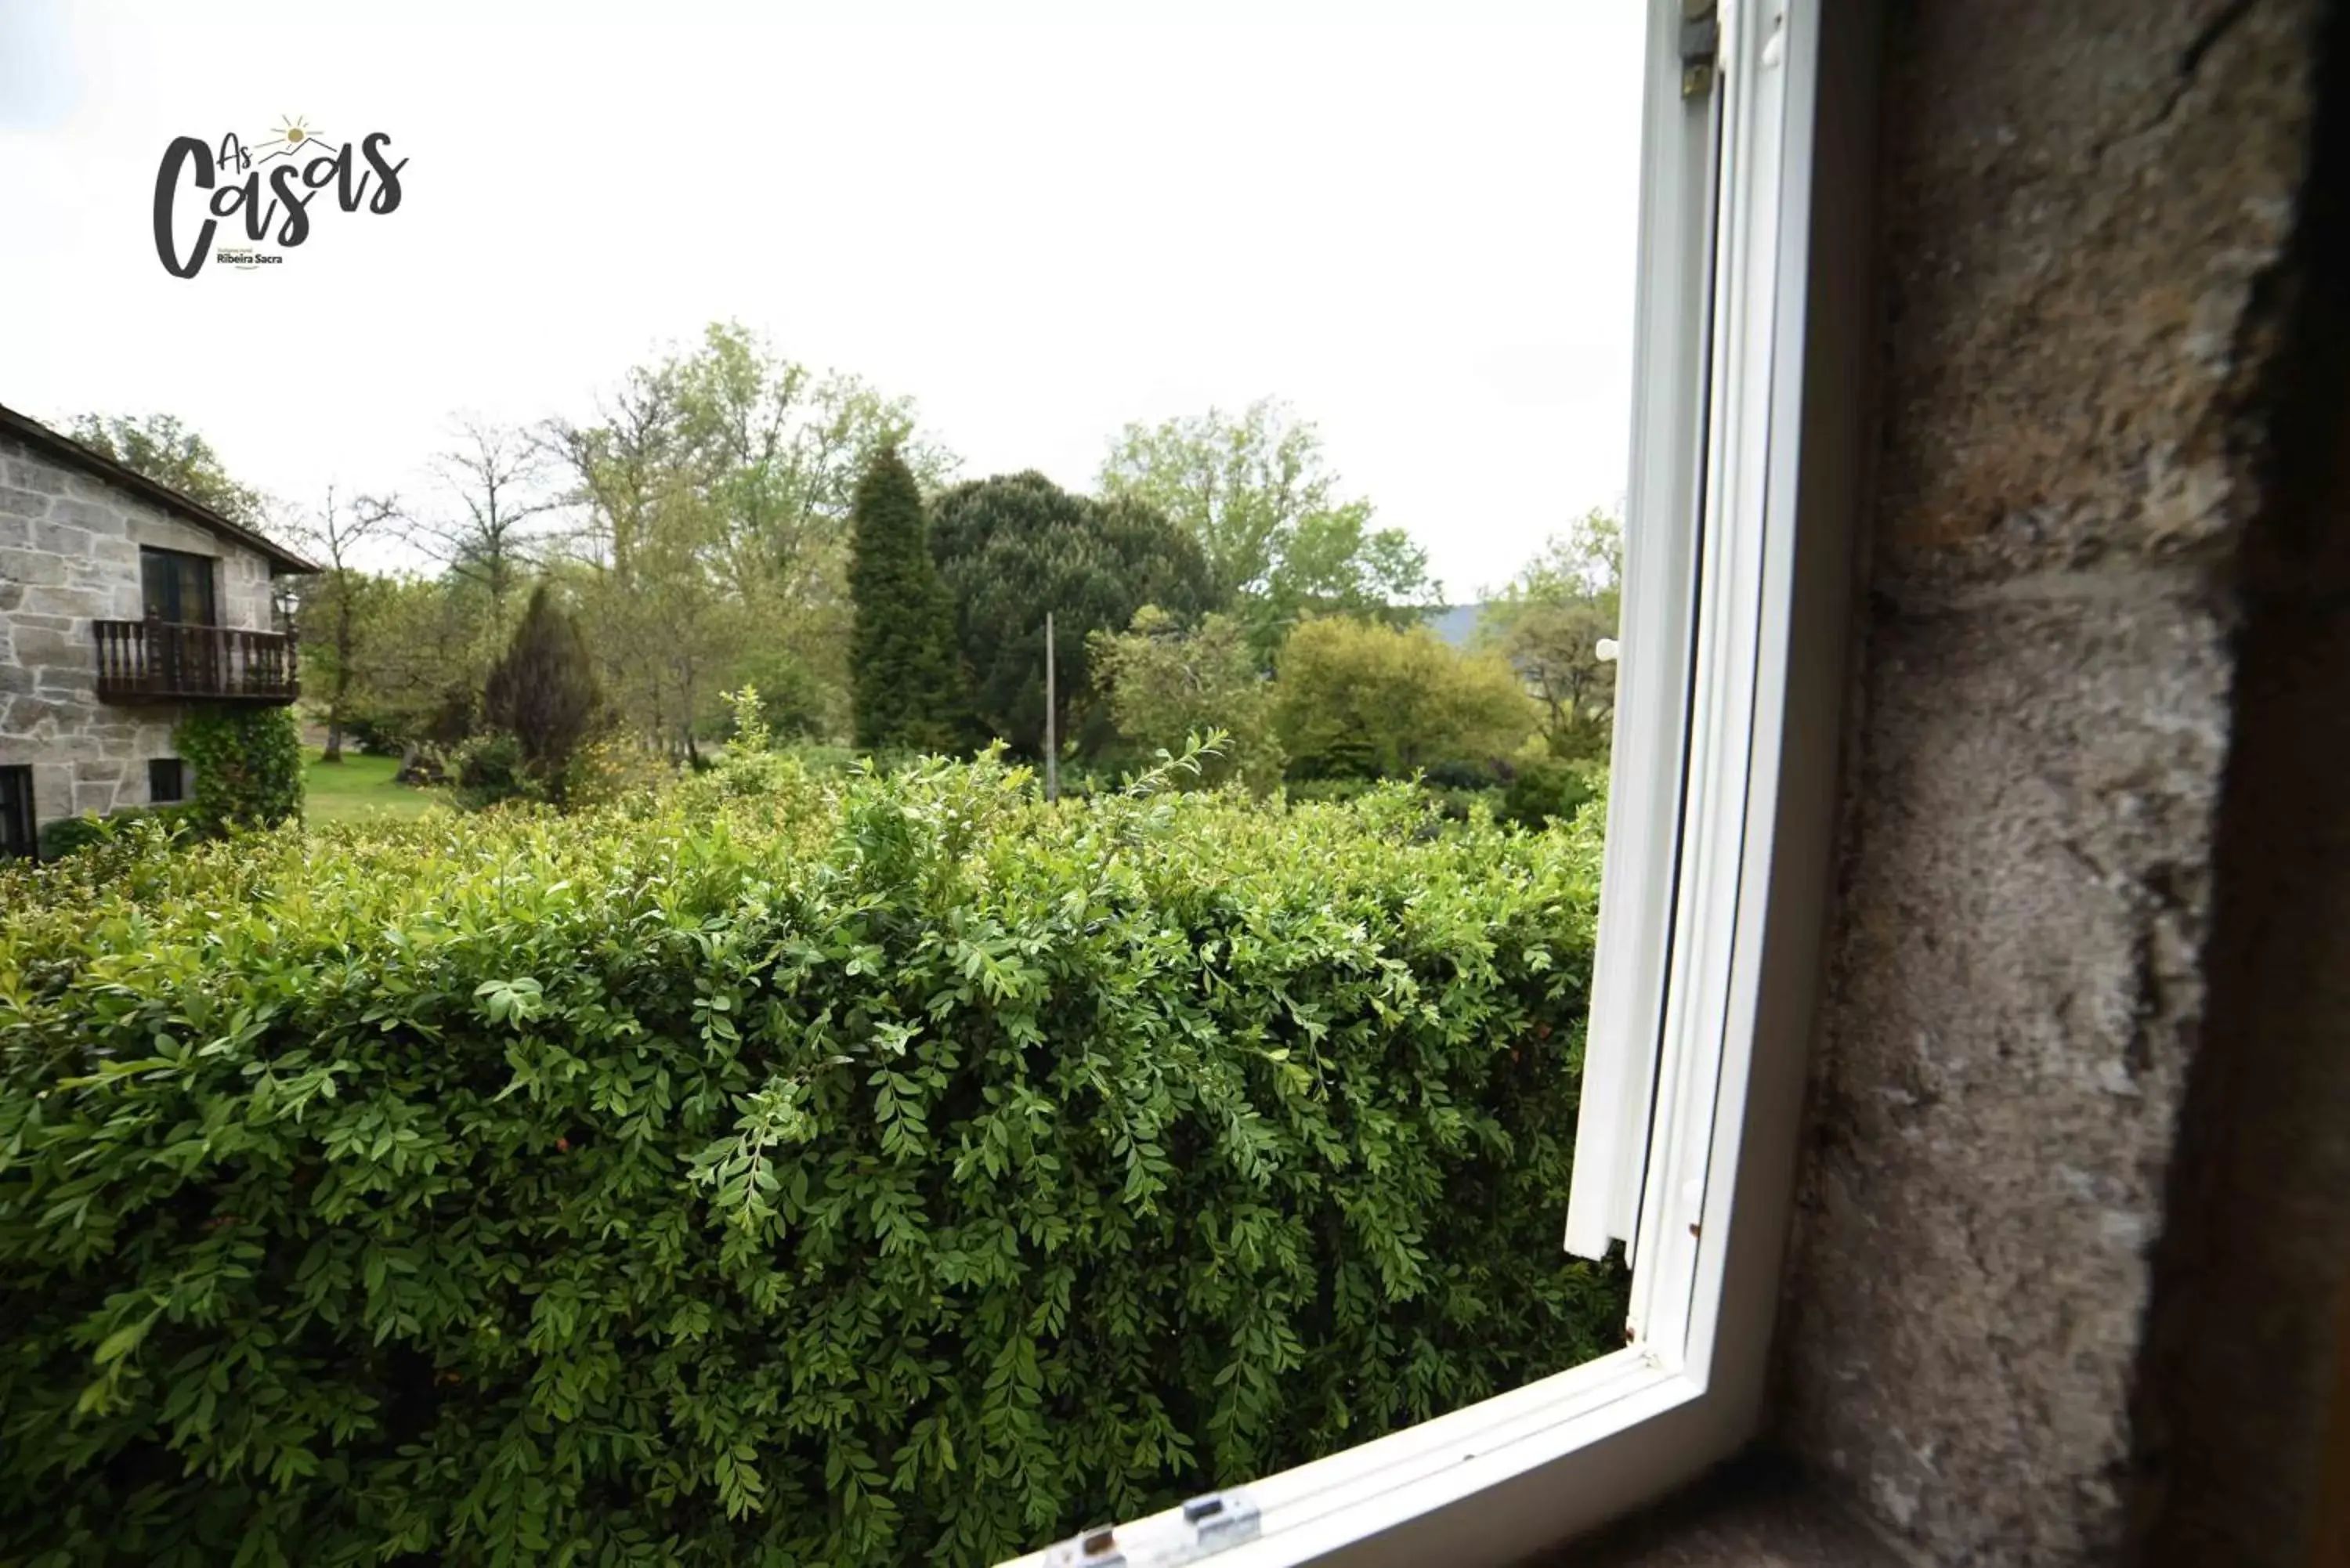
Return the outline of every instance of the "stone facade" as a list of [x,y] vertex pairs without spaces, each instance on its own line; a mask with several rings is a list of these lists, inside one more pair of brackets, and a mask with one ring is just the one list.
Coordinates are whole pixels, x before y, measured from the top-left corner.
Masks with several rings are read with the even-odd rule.
[[[2323,994],[2310,977],[2350,950],[2350,906],[2319,874],[2348,864],[2337,752],[2319,765],[2262,742],[2256,649],[2295,612],[2287,593],[2261,597],[2247,549],[2282,526],[2288,475],[2279,419],[2326,419],[2339,391],[2270,392],[2284,349],[2315,354],[2308,291],[2350,270],[2313,263],[2309,235],[2328,211],[2311,171],[2323,7],[2314,0],[2053,5],[1895,6],[1882,91],[1879,439],[1840,845],[1840,883],[1781,1344],[1777,1440],[1921,1563],[2076,1568],[2200,1528],[2200,1551],[2133,1561],[2303,1564],[2334,1296],[2350,1205],[2339,1005],[2320,1024],[2286,1012]],[[2292,745],[2339,742],[2345,634],[2313,632],[2277,657],[2278,713]],[[2297,556],[2291,591],[2339,607],[2350,566],[2319,566]],[[2269,966],[2250,1003],[2229,1007],[2229,951]],[[2195,1190],[2231,1195],[2195,1240]],[[2303,444],[2344,451],[2330,425]]]
[[137,620],[142,616],[141,545],[167,548],[212,558],[220,621],[230,628],[271,629],[274,624],[271,566],[266,557],[215,532],[177,517],[108,481],[79,471],[7,435],[0,434],[0,765],[32,765],[36,817],[41,822],[149,804],[147,762],[176,755],[172,737],[182,711],[176,707],[101,704],[97,696],[96,619]]

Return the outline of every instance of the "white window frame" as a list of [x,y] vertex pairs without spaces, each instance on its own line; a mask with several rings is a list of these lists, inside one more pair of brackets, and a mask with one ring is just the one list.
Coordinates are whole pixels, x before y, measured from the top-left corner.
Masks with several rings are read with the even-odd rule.
[[[1505,1564],[1661,1496],[1736,1452],[1757,1432],[1793,1177],[1830,860],[1855,516],[1861,488],[1876,6],[1867,0],[1721,0],[1714,79],[1684,95],[1683,23],[1703,0],[1644,0],[1648,13],[1633,448],[1616,736],[1595,985],[1566,1240],[1568,1251],[1596,1257],[1620,1241],[1634,1266],[1626,1348],[1523,1387],[1226,1492],[1254,1529],[1211,1554],[1217,1568]],[[1128,1568],[1197,1557],[1177,1509],[1116,1529]],[[1017,1560],[1013,1568],[1090,1559],[1068,1543]]]

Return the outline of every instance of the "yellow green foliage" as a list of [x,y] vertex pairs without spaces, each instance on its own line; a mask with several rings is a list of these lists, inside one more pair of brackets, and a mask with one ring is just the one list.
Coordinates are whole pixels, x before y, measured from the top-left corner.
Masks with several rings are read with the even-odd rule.
[[1289,634],[1277,657],[1276,728],[1297,776],[1399,776],[1447,763],[1493,762],[1513,753],[1536,726],[1538,712],[1506,659],[1494,653],[1464,654],[1450,647],[1425,627],[1398,628],[1354,618],[1334,618],[1304,622]]

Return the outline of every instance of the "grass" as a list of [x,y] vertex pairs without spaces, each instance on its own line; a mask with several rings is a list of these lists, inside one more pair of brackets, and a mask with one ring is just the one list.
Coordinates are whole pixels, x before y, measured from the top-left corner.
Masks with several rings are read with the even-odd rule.
[[340,763],[326,763],[317,751],[305,749],[306,820],[315,824],[415,817],[446,805],[444,792],[395,784],[398,759],[362,755],[348,748]]

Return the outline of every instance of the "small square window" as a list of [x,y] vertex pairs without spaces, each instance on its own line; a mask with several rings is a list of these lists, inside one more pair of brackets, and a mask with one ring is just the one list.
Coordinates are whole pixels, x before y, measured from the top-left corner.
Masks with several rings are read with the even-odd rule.
[[157,758],[150,761],[148,767],[150,803],[156,805],[178,803],[186,800],[186,773],[184,760],[177,758]]

